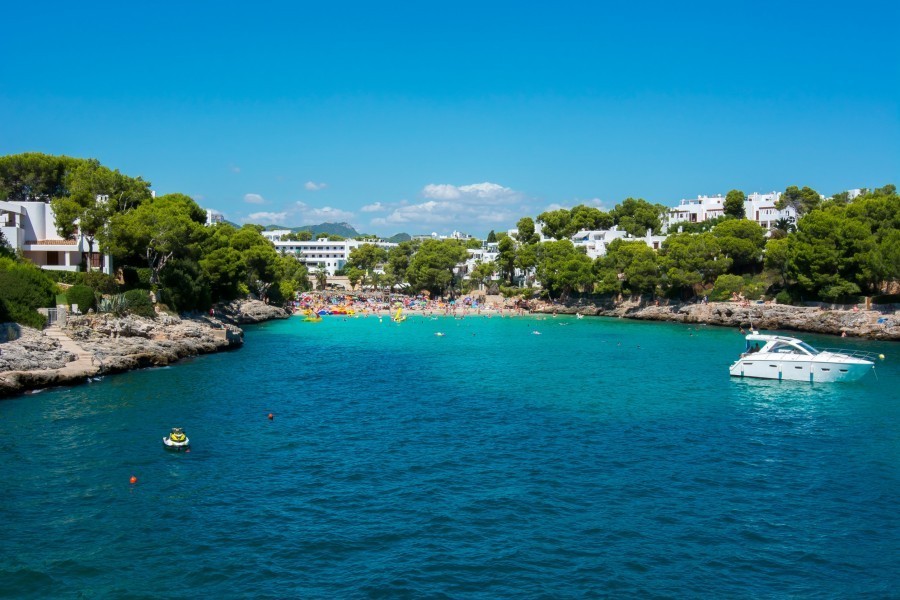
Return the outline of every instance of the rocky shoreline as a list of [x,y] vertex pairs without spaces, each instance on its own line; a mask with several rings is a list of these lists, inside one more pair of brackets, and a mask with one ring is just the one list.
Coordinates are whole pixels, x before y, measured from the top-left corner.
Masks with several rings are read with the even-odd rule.
[[760,330],[791,330],[890,341],[900,340],[900,315],[891,305],[874,310],[853,310],[771,304],[743,304],[735,302],[687,303],[669,303],[643,302],[636,300],[617,302],[611,301],[598,303],[540,303],[533,307],[533,312],[547,314],[574,314],[684,323],[695,323],[747,329],[751,327]]
[[[290,317],[288,311],[254,300],[242,300],[216,306],[212,313],[177,316],[162,314],[152,319],[132,315],[117,317],[107,314],[70,316],[64,327],[51,327],[41,331],[13,324],[0,324],[0,398],[47,387],[83,383],[90,378],[146,367],[167,365],[187,357],[239,348],[243,345],[243,330],[237,326]],[[684,323],[692,323],[761,330],[791,330],[890,341],[900,341],[900,315],[892,305],[873,310],[809,307],[772,304],[743,304],[732,302],[690,303],[661,303],[632,300],[597,303],[532,303],[532,312],[546,314],[574,314]]]
[[82,383],[93,377],[153,366],[164,366],[187,357],[239,348],[243,345],[243,331],[236,324],[258,323],[270,319],[286,318],[290,315],[282,309],[253,300],[244,300],[216,306],[212,313],[177,316],[162,314],[153,319],[130,315],[119,317],[108,314],[70,316],[64,327],[51,327],[41,331],[13,324],[0,324],[0,398],[46,387]]

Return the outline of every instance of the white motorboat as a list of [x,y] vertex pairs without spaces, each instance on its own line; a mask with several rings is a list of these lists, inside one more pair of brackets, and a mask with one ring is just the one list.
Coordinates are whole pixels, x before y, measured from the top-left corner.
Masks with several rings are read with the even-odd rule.
[[815,382],[838,382],[858,380],[874,368],[874,354],[865,352],[823,349],[818,350],[796,338],[774,335],[767,335],[751,332],[746,338],[747,346],[745,351],[730,368],[730,376]]

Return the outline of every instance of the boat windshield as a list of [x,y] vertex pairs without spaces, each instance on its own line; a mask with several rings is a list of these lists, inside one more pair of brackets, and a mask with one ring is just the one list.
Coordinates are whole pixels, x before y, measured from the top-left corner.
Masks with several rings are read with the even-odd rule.
[[797,345],[808,352],[812,355],[816,355],[820,353],[820,351],[807,344],[804,342],[798,342],[798,344]]

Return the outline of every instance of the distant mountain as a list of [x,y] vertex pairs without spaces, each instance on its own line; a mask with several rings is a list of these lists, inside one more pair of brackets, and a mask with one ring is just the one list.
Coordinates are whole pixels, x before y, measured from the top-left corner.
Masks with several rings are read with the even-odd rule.
[[[267,231],[278,230],[288,230],[292,232],[307,231],[311,232],[314,236],[319,235],[336,235],[350,239],[359,237],[363,235],[347,222],[340,223],[323,223],[315,225],[308,225],[297,227],[291,227],[283,225],[270,225],[265,228]],[[399,233],[385,239],[385,241],[397,243],[411,240],[410,234],[406,233]],[[364,234],[368,237],[374,237],[367,234]]]
[[266,227],[266,230],[288,230],[292,232],[308,231],[315,235],[337,235],[346,238],[354,238],[360,235],[353,226],[344,222],[342,223],[325,223],[314,225],[308,225],[297,227],[290,227],[279,225],[271,225]]
[[312,232],[313,234],[338,235],[347,238],[353,238],[360,235],[353,226],[344,222],[342,223],[324,223],[316,225],[310,225],[297,228],[296,231],[305,230]]

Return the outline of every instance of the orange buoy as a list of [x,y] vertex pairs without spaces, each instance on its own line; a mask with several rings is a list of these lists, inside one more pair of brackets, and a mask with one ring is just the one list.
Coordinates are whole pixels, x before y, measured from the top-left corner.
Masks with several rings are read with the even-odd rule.
[[273,412],[268,414],[268,419],[271,420],[275,419],[274,418]]
[[131,476],[129,481],[130,481],[131,484],[136,484],[137,482],[138,481],[136,476]]

